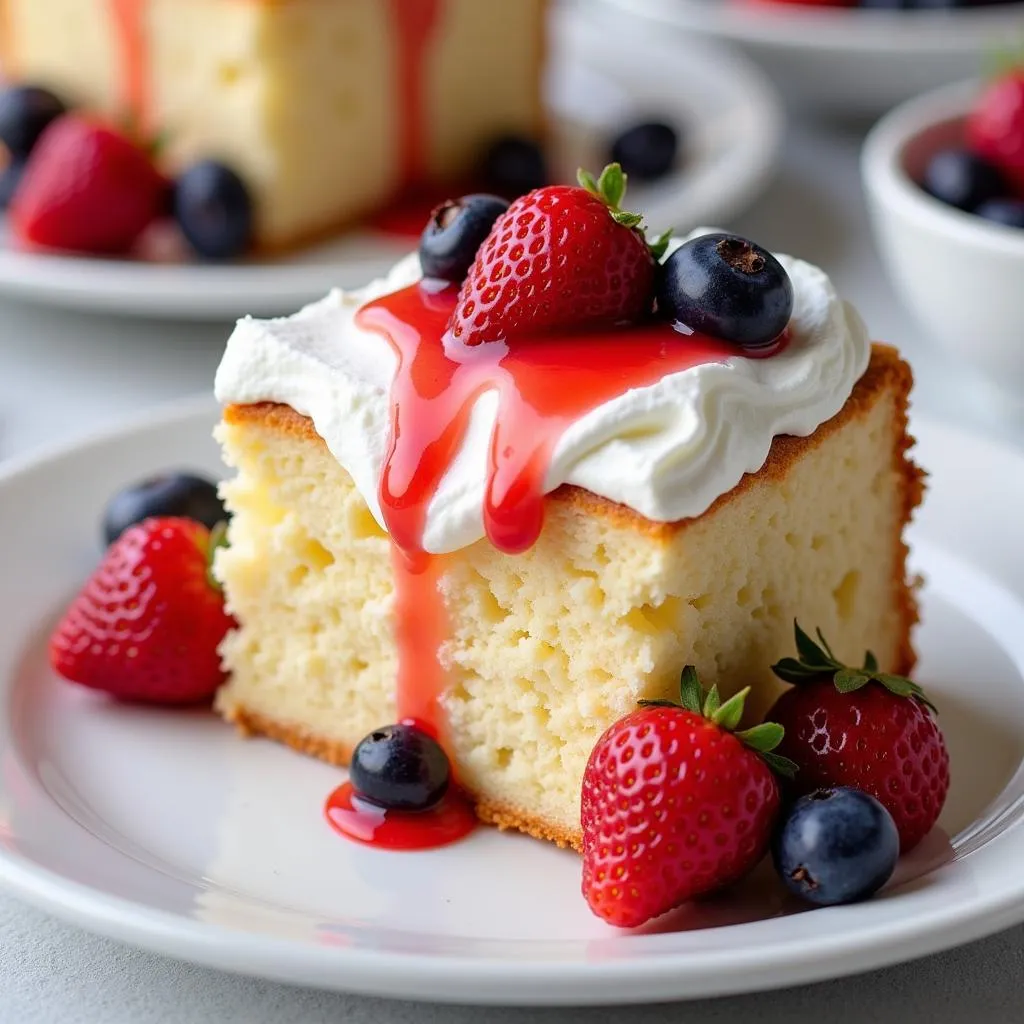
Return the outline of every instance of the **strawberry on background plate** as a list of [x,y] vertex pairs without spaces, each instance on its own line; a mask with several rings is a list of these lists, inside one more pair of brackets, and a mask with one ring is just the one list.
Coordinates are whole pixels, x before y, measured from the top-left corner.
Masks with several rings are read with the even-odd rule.
[[817,643],[795,624],[798,659],[787,658],[772,667],[778,677],[795,685],[777,700],[768,716],[786,729],[777,751],[799,766],[792,786],[797,794],[836,787],[854,787],[874,797],[891,813],[900,836],[901,853],[908,853],[932,829],[944,805],[949,785],[949,758],[944,739],[921,687],[904,677],[878,671],[877,661],[869,651],[862,668],[850,668],[837,660],[819,631]]
[[541,188],[518,199],[498,219],[479,251],[460,292],[449,328],[455,339],[468,346],[554,329],[577,329],[588,325],[626,323],[645,317],[652,310],[656,259],[666,249],[667,235],[650,246],[641,229],[642,216],[621,210],[627,180],[618,164],[610,164],[596,182],[587,172],[580,172],[580,186],[557,185]]
[[1017,66],[993,80],[980,96],[967,120],[967,138],[972,150],[1000,170],[1020,196],[1024,196],[1024,66]]
[[681,706],[667,702],[649,702],[609,728],[595,746],[585,771],[582,793],[583,893],[594,914],[620,927],[638,926],[697,896],[717,890],[745,876],[765,855],[780,806],[780,789],[772,768],[786,774],[794,766],[772,753],[782,739],[783,729],[769,722],[736,734],[748,689],[721,704],[716,687],[705,695],[695,670],[688,665],[681,678]]
[[107,125],[74,113],[58,118],[45,130],[32,151],[10,205],[10,221],[17,238],[30,245],[93,254],[123,254],[131,248],[144,230],[167,209],[170,185],[155,166],[149,152]]
[[126,530],[108,549],[101,563],[66,612],[50,640],[50,661],[56,672],[68,680],[127,701],[163,704],[187,704],[208,700],[224,679],[217,648],[234,621],[224,608],[223,594],[208,572],[214,551],[221,542],[222,530],[211,531],[189,518],[151,518]]

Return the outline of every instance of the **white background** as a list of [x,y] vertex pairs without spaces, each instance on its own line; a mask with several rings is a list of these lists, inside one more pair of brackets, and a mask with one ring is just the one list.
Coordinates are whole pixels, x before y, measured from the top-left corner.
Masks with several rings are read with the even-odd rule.
[[[0,894],[0,1023],[5,1024],[191,1024],[202,1021],[289,1022],[296,1024],[342,1021],[531,1024],[586,1024],[686,1022],[690,1024],[775,1024],[827,1020],[832,1024],[889,1020],[907,1024],[1002,1024],[1021,1020],[1020,980],[1024,966],[1024,927],[954,952],[857,978],[782,992],[673,1006],[582,1010],[509,1010],[435,1007],[304,991],[201,969],[125,948],[68,927]],[[69,314],[0,301],[0,459],[21,456],[46,443],[71,438],[168,399],[209,389],[229,325],[165,324]],[[874,256],[860,192],[856,159],[864,126],[804,125],[791,129],[779,178],[753,212],[728,225],[774,249],[792,253],[828,268],[843,294],[859,306],[877,339],[898,343],[913,363],[918,375],[917,406],[927,414],[1024,444],[1024,424],[989,417],[982,394],[964,383],[964,374],[933,351],[899,307]]]

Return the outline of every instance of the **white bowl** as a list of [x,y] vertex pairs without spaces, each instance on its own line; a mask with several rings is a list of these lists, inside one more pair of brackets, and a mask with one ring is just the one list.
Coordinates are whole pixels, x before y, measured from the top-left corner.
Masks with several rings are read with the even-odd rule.
[[979,74],[989,52],[1024,42],[1024,2],[988,8],[902,12],[734,2],[730,0],[602,0],[605,6],[640,16],[649,23],[734,42],[764,67],[791,104],[832,113],[875,115],[923,91]]
[[1014,398],[1018,408],[1024,406],[1024,230],[996,224],[949,206],[929,196],[917,183],[930,156],[943,147],[962,144],[964,119],[979,92],[979,83],[969,82],[927,94],[892,111],[869,134],[862,153],[862,173],[878,246],[896,289],[929,336],[955,358],[997,387],[993,392]]

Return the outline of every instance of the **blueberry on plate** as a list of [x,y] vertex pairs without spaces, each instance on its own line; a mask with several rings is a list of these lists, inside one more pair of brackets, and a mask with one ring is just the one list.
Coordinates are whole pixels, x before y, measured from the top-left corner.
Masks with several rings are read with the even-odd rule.
[[486,153],[483,164],[483,179],[488,188],[501,195],[511,198],[517,198],[545,185],[548,181],[548,173],[544,154],[536,142],[524,137],[510,135],[497,139]]
[[984,202],[1006,194],[1009,189],[999,170],[971,152],[958,149],[947,149],[938,152],[930,159],[926,167],[922,184],[925,190],[935,198],[949,205],[965,211],[973,211]]
[[104,514],[102,527],[105,543],[109,546],[129,527],[150,517],[167,516],[188,518],[199,522],[211,529],[218,523],[229,518],[218,494],[216,484],[202,477],[185,473],[167,473],[143,480],[118,492],[108,504]]
[[622,132],[612,143],[610,161],[619,163],[626,174],[637,181],[653,181],[668,174],[676,163],[679,147],[679,139],[675,130],[667,124],[655,121],[635,125]]
[[253,203],[245,184],[234,171],[222,164],[207,160],[191,166],[180,175],[174,186],[173,203],[174,216],[188,242],[201,257],[217,260],[229,259],[244,253],[252,240],[254,219]]
[[974,211],[978,216],[990,221],[1011,227],[1024,228],[1024,200],[1011,198],[997,198],[981,203]]
[[4,210],[10,205],[24,172],[25,162],[22,158],[13,158],[0,173],[0,210]]
[[814,791],[795,802],[774,838],[772,852],[775,867],[785,885],[791,892],[809,902],[823,906],[857,902],[868,898],[880,889],[891,876],[899,856],[899,835],[891,815],[877,799],[852,787]]
[[477,251],[490,232],[495,222],[509,207],[509,203],[500,197],[484,194],[472,194],[443,204],[434,210],[421,236],[419,255],[424,277],[452,283],[461,282],[466,276],[475,259]]
[[421,811],[436,805],[446,793],[450,782],[450,766],[446,755],[437,741],[413,725],[403,723],[379,728],[360,741],[353,753],[349,771],[351,784],[356,793],[365,800],[390,810]]
[[23,159],[28,156],[43,132],[55,119],[65,113],[65,105],[53,93],[43,88],[27,85],[22,85],[0,90],[0,140],[14,157]]
[[686,332],[697,332],[753,350],[772,345],[785,330],[793,311],[793,287],[787,272],[773,255],[754,243],[734,235],[714,233],[692,238],[675,251],[659,269],[657,292],[659,314]]

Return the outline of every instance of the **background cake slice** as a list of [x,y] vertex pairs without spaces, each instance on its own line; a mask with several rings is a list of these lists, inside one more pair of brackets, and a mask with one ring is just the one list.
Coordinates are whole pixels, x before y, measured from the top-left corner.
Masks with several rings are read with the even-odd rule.
[[[562,487],[547,498],[545,527],[537,544],[523,555],[505,556],[484,540],[443,557],[441,585],[451,633],[440,654],[450,679],[442,700],[457,773],[484,819],[569,845],[579,846],[579,790],[585,763],[599,735],[643,699],[666,697],[675,690],[682,665],[693,662],[708,685],[716,683],[727,693],[753,685],[752,716],[764,710],[779,690],[767,666],[791,652],[794,618],[823,630],[839,657],[857,663],[871,647],[883,669],[905,673],[914,665],[910,634],[917,608],[906,575],[903,529],[922,493],[919,472],[908,460],[907,406],[912,374],[893,349],[875,345],[868,368],[840,412],[807,437],[776,437],[765,465],[719,499],[700,517],[659,524],[577,487]],[[342,765],[365,733],[394,719],[397,655],[391,624],[393,593],[390,544],[359,492],[307,418],[282,404],[229,405],[219,433],[227,459],[239,472],[224,490],[233,515],[230,547],[217,562],[231,609],[243,625],[223,646],[231,678],[218,697],[220,712],[248,732],[268,735],[305,752]]]
[[542,128],[541,94],[546,0],[193,0],[0,0],[0,55],[6,76],[51,88],[67,102],[140,127],[146,136],[161,140],[161,158],[172,171],[198,159],[216,159],[231,166],[247,184],[256,201],[258,243],[264,247],[290,246],[374,212],[409,186],[433,180],[452,180],[474,171],[488,145],[505,132],[537,137]]

